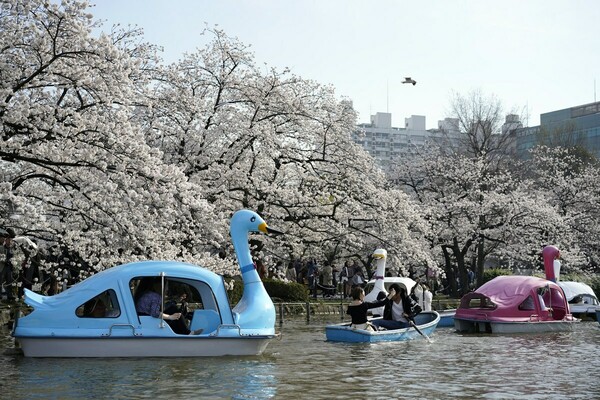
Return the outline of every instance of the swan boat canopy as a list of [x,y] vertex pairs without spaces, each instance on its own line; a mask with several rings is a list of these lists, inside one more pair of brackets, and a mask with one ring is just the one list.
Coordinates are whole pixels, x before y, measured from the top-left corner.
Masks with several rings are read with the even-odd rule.
[[558,284],[563,290],[567,299],[572,314],[577,317],[585,317],[593,319],[596,318],[596,312],[600,310],[600,304],[592,288],[588,285],[582,282],[564,281],[559,281]]
[[422,337],[423,335],[430,336],[434,331],[439,322],[440,318],[439,314],[434,311],[420,313],[414,317],[415,323],[419,331],[413,327],[391,330],[372,331],[353,328],[350,322],[326,326],[326,337],[328,341],[338,342],[367,343],[411,340]]
[[[254,267],[249,250],[248,232],[279,233],[267,227],[261,217],[252,211],[242,210],[235,213],[231,221],[231,236],[241,270],[244,289],[242,298],[234,308],[230,307],[223,277],[199,266],[173,261],[143,261],[117,266],[100,272],[54,296],[44,296],[25,289],[25,303],[34,309],[31,313],[16,320],[12,333],[27,357],[169,357],[247,355],[260,355],[275,336],[275,308]],[[175,333],[162,317],[158,318],[137,314],[134,299],[135,288],[143,278],[160,279],[163,296],[173,294],[180,299],[183,293],[189,306],[188,318],[191,335]]]

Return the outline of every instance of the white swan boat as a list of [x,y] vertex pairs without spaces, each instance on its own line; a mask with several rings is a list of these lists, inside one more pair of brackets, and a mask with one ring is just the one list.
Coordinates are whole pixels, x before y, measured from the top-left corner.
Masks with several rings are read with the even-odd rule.
[[596,312],[600,310],[600,304],[592,288],[588,285],[582,282],[566,281],[558,281],[558,285],[562,288],[569,303],[569,307],[571,312],[575,317],[587,319],[596,319]]
[[[376,249],[372,256],[376,261],[376,270],[373,276],[367,283],[365,290],[366,294],[364,300],[366,302],[376,302],[381,291],[387,295],[389,287],[394,283],[396,283],[403,286],[409,294],[416,283],[413,279],[406,277],[385,277],[385,273],[387,256],[387,251],[384,249]],[[382,316],[384,307],[369,309],[370,314],[374,317]]]

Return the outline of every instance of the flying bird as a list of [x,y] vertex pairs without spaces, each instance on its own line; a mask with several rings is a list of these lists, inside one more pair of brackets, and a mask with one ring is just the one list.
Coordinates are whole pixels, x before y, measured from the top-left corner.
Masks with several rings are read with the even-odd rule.
[[413,86],[416,85],[416,81],[414,80],[410,77],[405,77],[405,80],[401,83],[411,83]]

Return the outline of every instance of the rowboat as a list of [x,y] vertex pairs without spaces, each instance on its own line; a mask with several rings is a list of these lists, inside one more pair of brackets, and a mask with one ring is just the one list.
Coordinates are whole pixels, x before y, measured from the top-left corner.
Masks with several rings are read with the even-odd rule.
[[[326,326],[326,337],[328,341],[337,342],[362,343],[370,343],[396,341],[404,341],[419,338],[424,336],[428,337],[433,333],[440,320],[439,314],[433,310],[429,312],[422,312],[414,318],[416,327],[411,327],[394,330],[371,331],[362,329],[353,328],[349,322]],[[375,318],[370,321],[376,320],[381,318]]]
[[[248,232],[277,233],[268,227],[261,217],[249,210],[239,210],[231,219],[230,231],[242,275],[244,289],[242,298],[234,308],[230,307],[223,277],[199,266],[173,261],[141,261],[117,266],[98,273],[54,296],[44,296],[25,289],[25,303],[34,309],[29,314],[16,320],[12,334],[26,357],[187,357],[261,354],[275,336],[275,308],[260,279],[251,258],[248,242]],[[135,288],[144,279],[160,280],[161,311],[159,318],[138,313],[134,299]],[[166,319],[164,297],[170,293],[183,298],[184,293],[189,309],[189,330],[195,334],[177,334]]]

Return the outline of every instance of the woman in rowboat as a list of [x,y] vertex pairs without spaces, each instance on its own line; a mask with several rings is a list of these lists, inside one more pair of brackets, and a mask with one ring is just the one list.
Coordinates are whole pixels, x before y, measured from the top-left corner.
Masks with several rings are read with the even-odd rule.
[[409,327],[409,318],[411,318],[411,300],[404,287],[402,287],[396,283],[395,283],[390,286],[390,293],[394,295],[384,300],[385,304],[383,319],[373,320],[373,324],[379,328],[380,327],[390,330],[401,329]]
[[365,293],[362,287],[357,286],[352,289],[352,302],[348,305],[347,314],[351,316],[352,321],[351,328],[373,331],[374,330],[370,323],[368,323],[367,314],[368,309],[380,307],[388,303],[388,301],[392,299],[395,294],[394,289],[391,289],[387,297],[382,300],[374,302],[364,302]]

